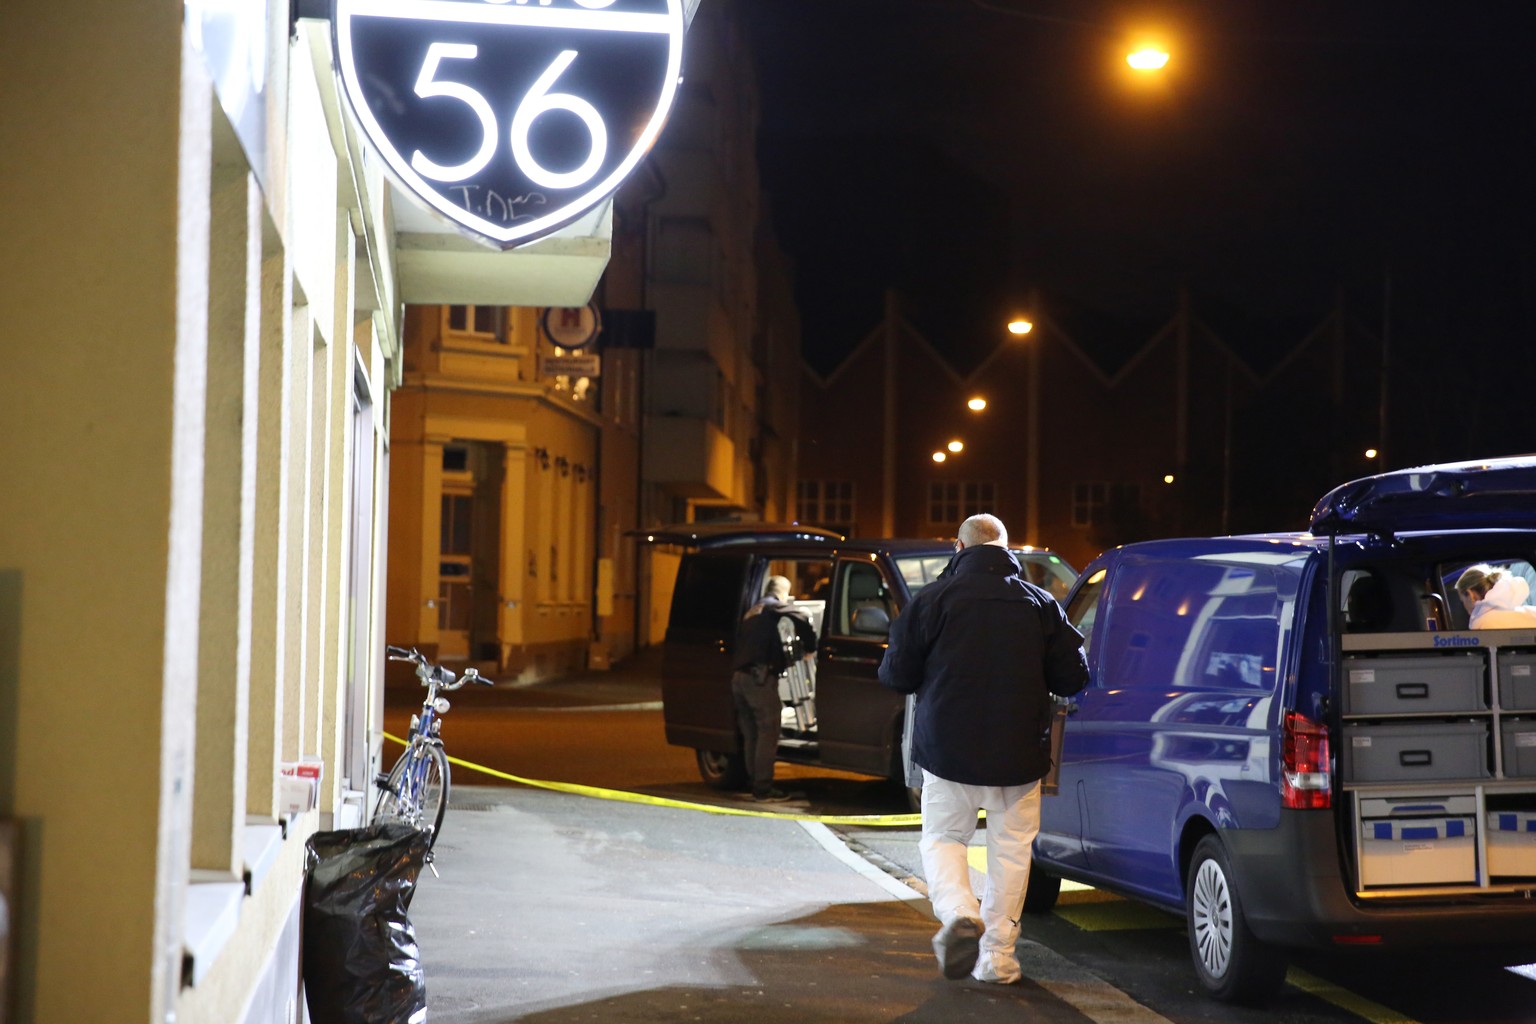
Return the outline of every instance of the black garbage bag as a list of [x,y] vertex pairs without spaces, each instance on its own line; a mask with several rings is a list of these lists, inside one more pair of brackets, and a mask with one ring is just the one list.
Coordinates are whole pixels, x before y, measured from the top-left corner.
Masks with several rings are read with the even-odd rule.
[[429,846],[429,833],[399,822],[313,834],[306,844],[306,880],[303,915],[303,980],[312,1024],[419,1024],[426,1019],[425,982],[415,934],[407,913]]

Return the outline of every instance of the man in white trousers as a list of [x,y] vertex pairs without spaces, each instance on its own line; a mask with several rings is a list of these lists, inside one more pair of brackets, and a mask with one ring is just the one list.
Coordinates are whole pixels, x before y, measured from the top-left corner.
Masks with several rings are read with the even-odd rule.
[[[886,687],[916,696],[912,743],[912,761],[923,769],[921,855],[933,910],[941,925],[933,944],[944,977],[1007,984],[1020,981],[1021,972],[1015,949],[1040,813],[1040,783],[1050,768],[1049,731],[1053,707],[1050,695],[1070,696],[1087,685],[1087,669],[1080,635],[1066,620],[1061,607],[1048,592],[1028,582],[1007,547],[1007,528],[994,515],[969,517],[959,528],[955,556],[940,577],[920,590],[895,621],[878,677]],[[979,901],[970,883],[967,849],[982,809],[987,812],[987,883]]]

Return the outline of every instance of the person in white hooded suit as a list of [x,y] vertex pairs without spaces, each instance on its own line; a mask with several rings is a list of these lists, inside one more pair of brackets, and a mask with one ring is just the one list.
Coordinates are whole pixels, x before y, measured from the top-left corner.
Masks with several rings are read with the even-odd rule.
[[1536,628],[1536,607],[1526,603],[1530,594],[1530,587],[1526,580],[1503,568],[1480,564],[1469,568],[1458,578],[1456,589],[1470,615],[1469,629],[1499,629]]

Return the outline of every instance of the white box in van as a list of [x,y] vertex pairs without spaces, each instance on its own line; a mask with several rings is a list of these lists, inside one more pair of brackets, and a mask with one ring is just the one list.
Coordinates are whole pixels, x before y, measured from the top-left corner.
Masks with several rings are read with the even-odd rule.
[[1390,885],[1422,885],[1476,882],[1475,819],[1468,816],[1408,819],[1363,819],[1361,825],[1361,884],[1367,886]]
[[1494,811],[1487,814],[1486,823],[1486,851],[1488,872],[1491,877],[1536,877],[1536,811]]
[[1347,714],[1441,713],[1482,710],[1486,707],[1483,684],[1485,659],[1479,651],[1453,654],[1430,654],[1383,657],[1345,657],[1344,676],[1346,683],[1345,710]]
[[1504,719],[1501,725],[1501,734],[1503,770],[1506,777],[1536,777],[1536,718],[1526,719]]
[[1489,734],[1487,723],[1479,722],[1446,722],[1428,720],[1422,721],[1387,723],[1351,723],[1344,726],[1343,772],[1346,783],[1434,781],[1489,777],[1487,749]]
[[1498,657],[1499,691],[1500,706],[1504,710],[1536,710],[1536,653],[1527,652],[1505,653],[1501,651]]

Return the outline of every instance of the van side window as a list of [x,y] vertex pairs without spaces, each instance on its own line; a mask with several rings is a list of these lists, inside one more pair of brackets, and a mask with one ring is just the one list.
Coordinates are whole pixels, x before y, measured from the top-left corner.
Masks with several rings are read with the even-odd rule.
[[1103,639],[1103,682],[1110,688],[1149,687],[1187,689],[1271,689],[1274,684],[1283,623],[1289,623],[1291,596],[1281,594],[1274,569],[1264,565],[1226,564],[1216,561],[1128,561],[1117,576],[1115,614]]
[[750,562],[745,554],[696,553],[684,556],[678,571],[671,608],[668,630],[694,631],[698,630],[731,636],[742,611],[742,593]]
[[1106,573],[1105,569],[1099,569],[1087,580],[1072,599],[1066,611],[1067,620],[1084,636],[1083,648],[1086,653],[1091,647],[1099,603],[1103,592]]
[[867,639],[883,639],[888,635],[890,619],[895,609],[888,587],[878,567],[872,563],[847,560],[839,563],[837,568],[836,605],[832,629],[834,635]]

